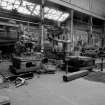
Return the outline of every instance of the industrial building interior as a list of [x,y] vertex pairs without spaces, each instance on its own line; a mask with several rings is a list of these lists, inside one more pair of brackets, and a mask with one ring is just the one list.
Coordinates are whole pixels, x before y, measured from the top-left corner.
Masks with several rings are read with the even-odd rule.
[[105,13],[105,0],[0,0],[0,105],[105,105],[105,68]]

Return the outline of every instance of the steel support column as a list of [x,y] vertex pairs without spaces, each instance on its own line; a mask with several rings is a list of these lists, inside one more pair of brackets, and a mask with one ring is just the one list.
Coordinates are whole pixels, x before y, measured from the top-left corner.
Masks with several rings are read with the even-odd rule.
[[41,3],[41,8],[40,12],[41,18],[41,51],[43,54],[44,48],[44,12],[45,0],[42,0]]
[[[73,28],[74,24],[73,26],[74,22],[73,24],[74,11],[75,10],[71,9],[71,14],[70,12],[71,16],[71,21],[70,26],[71,24],[70,29],[71,33],[70,31],[71,35],[70,37],[73,44],[73,49],[74,47],[74,38],[73,31],[74,33]],[[70,48],[70,50],[71,50],[71,49]]]
[[92,44],[92,39],[93,27],[93,18],[94,17],[90,16],[89,21],[90,26],[89,24],[89,29],[88,40],[88,44],[92,45],[90,44]]

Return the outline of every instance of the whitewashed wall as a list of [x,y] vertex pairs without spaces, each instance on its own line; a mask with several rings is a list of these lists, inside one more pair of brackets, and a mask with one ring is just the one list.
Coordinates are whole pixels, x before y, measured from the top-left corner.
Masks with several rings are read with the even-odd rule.
[[84,13],[97,17],[101,19],[104,19],[105,21],[105,0],[48,0],[50,1],[61,5],[65,6],[69,8],[71,8],[75,10],[77,10]]
[[71,0],[71,4],[73,4],[81,8],[83,8],[87,10],[89,10],[90,6],[90,4],[89,0]]
[[[79,7],[87,10],[96,14],[100,16],[105,17],[105,0],[73,0],[69,1],[72,2],[70,3]],[[65,0],[65,1],[66,1],[67,0]]]
[[105,17],[105,0],[90,0],[93,1],[92,4],[92,10],[90,7],[90,11],[94,12],[95,13],[100,15],[101,16]]

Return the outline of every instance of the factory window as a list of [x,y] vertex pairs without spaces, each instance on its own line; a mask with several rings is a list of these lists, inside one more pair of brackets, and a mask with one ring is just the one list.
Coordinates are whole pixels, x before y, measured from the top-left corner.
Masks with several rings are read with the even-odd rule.
[[[24,0],[0,0],[0,6],[4,9],[11,10],[16,9],[19,13],[28,14],[26,15],[40,16],[40,5],[34,3],[28,2]],[[44,18],[45,16],[45,18],[57,21],[61,21],[61,22],[66,20],[69,16],[69,13],[67,13],[60,11],[59,10],[47,7],[44,8],[45,10],[44,9],[45,13]]]

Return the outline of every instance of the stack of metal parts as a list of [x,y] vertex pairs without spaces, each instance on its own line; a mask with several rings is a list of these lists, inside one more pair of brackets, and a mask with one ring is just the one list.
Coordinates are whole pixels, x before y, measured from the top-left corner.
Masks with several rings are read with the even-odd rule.
[[10,105],[10,101],[9,97],[0,96],[0,105]]

